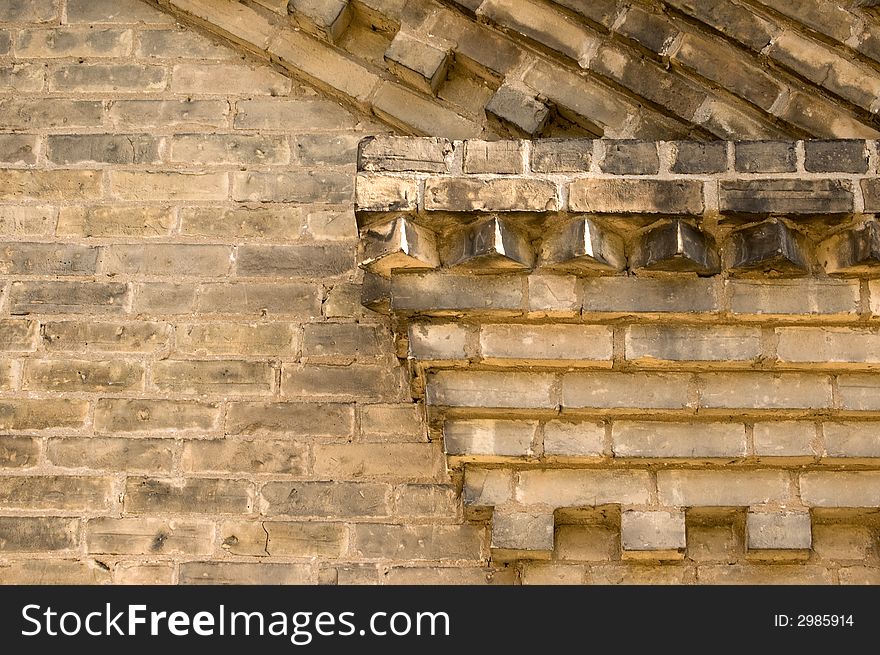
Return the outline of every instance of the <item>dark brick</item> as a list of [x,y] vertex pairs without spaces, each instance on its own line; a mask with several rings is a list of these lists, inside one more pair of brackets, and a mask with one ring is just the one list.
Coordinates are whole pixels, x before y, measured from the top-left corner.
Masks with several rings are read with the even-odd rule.
[[603,172],[622,175],[627,174],[642,175],[657,174],[659,170],[659,161],[656,142],[628,140],[610,140],[605,142],[606,151],[604,159],[599,166]]
[[669,20],[657,14],[648,12],[636,6],[631,6],[626,14],[623,21],[614,30],[636,41],[649,50],[658,54],[663,52],[666,46],[668,46],[679,32]]
[[732,233],[727,251],[729,259],[726,266],[735,271],[755,271],[794,274],[802,274],[809,271],[809,267],[804,239],[800,234],[791,230],[781,221],[772,220]]
[[880,178],[869,178],[861,180],[861,188],[864,199],[864,207],[866,212],[880,212]]
[[868,162],[865,150],[865,142],[860,140],[808,140],[804,142],[805,152],[805,169],[812,172],[839,172],[862,173],[867,172]]
[[681,174],[718,173],[727,170],[727,142],[723,141],[702,142],[690,141],[680,141],[672,143],[674,147],[673,162],[670,168],[671,172]]
[[690,224],[679,219],[653,229],[643,234],[637,241],[630,259],[630,268],[637,269],[682,272],[693,272],[703,275],[710,275],[718,271],[718,259],[712,239]]
[[[762,179],[760,180],[721,180],[720,185],[720,208],[722,212],[753,214],[834,214],[851,212],[853,208],[853,195],[849,180],[834,180],[820,179],[814,180],[792,179]],[[871,185],[877,188],[875,208],[880,209],[880,185]],[[880,182],[880,180],[863,180],[863,191],[867,182]]]
[[584,172],[589,170],[592,156],[593,143],[592,139],[540,139],[532,142],[531,163],[531,170],[537,172],[553,173],[558,172]]
[[742,141],[735,144],[735,168],[737,172],[758,173],[792,172],[796,171],[796,155],[794,142],[782,141]]

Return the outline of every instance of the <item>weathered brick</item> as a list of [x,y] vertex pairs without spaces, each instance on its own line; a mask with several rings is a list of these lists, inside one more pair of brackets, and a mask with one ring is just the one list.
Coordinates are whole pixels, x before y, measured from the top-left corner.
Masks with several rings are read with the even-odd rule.
[[51,510],[90,512],[106,510],[114,503],[113,479],[109,477],[56,476],[0,477],[0,507],[6,509]]
[[172,562],[164,563],[118,562],[113,571],[112,584],[123,585],[168,585],[173,584],[175,568]]
[[735,144],[735,170],[739,172],[754,173],[768,173],[791,172],[796,171],[796,160],[795,143],[790,141],[740,141]]
[[361,405],[361,412],[360,429],[365,440],[372,441],[426,441],[425,430],[422,420],[421,407],[414,403],[396,405]]
[[334,130],[355,126],[356,122],[353,116],[338,104],[329,100],[316,98],[300,98],[294,99],[272,98],[240,100],[235,103],[236,110],[233,127],[240,129],[281,130],[287,132],[298,133],[304,130],[312,130],[323,129]]
[[760,179],[758,180],[720,180],[719,185],[720,208],[722,212],[752,214],[830,214],[851,212],[853,207],[853,194],[850,182],[846,180],[816,179]]
[[95,361],[70,359],[58,360],[48,360],[32,359],[27,362],[23,379],[23,388],[30,390],[59,391],[129,391],[142,389],[144,382],[144,366],[139,363],[120,361]]
[[701,214],[703,210],[702,187],[700,183],[695,181],[673,180],[588,179],[581,179],[569,183],[569,208],[574,211],[609,213],[655,213],[678,214]]
[[612,430],[613,453],[616,457],[691,458],[731,458],[744,457],[746,453],[746,438],[744,425],[735,423],[679,423],[615,421]]
[[223,395],[271,394],[274,380],[274,371],[268,363],[233,360],[187,360],[183,361],[165,360],[152,364],[152,382],[160,390],[180,394]]
[[0,99],[0,120],[7,129],[23,130],[60,127],[70,128],[81,127],[96,127],[101,125],[102,115],[102,105],[101,101],[82,100],[54,99],[51,103],[41,99],[12,97]]
[[284,440],[270,440],[244,441],[224,439],[222,440],[196,440],[185,442],[181,463],[183,470],[190,472],[240,472],[302,475],[307,472],[309,455],[307,447],[295,442]]
[[274,96],[285,95],[290,91],[291,85],[290,79],[268,67],[242,64],[207,64],[201,63],[179,63],[172,68],[171,90],[176,93],[183,94],[234,95],[270,95]]
[[552,389],[555,379],[553,375],[540,373],[481,371],[439,371],[429,376],[427,387],[428,404],[473,407],[484,407],[551,408],[557,405]]
[[871,558],[874,550],[874,539],[870,528],[864,525],[828,524],[816,523],[813,527],[813,549],[820,558],[835,560],[852,560],[865,561]]
[[416,138],[378,135],[366,137],[360,142],[358,153],[358,170],[369,171],[414,171],[442,173],[447,171],[446,157],[452,152],[452,144],[447,140],[434,137]]
[[14,63],[0,67],[0,90],[6,93],[21,94],[36,93],[42,91],[45,85],[45,67],[37,63]]
[[688,407],[688,385],[690,378],[688,374],[668,373],[656,373],[583,372],[564,374],[562,380],[562,403],[564,407],[575,408],[622,408],[626,407],[641,408],[662,408],[669,409]]
[[727,168],[727,142],[723,141],[704,142],[686,141],[677,141],[672,143],[673,162],[670,167],[671,173],[686,174],[700,174],[724,172]]
[[134,23],[157,24],[171,24],[174,20],[171,16],[148,5],[142,5],[130,2],[121,3],[113,0],[68,0],[66,14],[67,23]]
[[391,495],[391,487],[387,484],[367,482],[337,482],[314,481],[312,482],[269,482],[264,485],[261,491],[262,498],[261,513],[270,516],[286,515],[293,516],[312,516],[321,517],[332,516],[342,518],[352,517],[385,516],[390,515]]
[[659,170],[659,160],[656,142],[628,140],[608,140],[605,144],[605,155],[600,164],[601,170],[606,173],[625,175],[644,175],[657,174]]
[[484,360],[546,360],[551,362],[568,363],[575,361],[580,364],[588,362],[602,362],[611,365],[612,347],[612,331],[604,326],[566,325],[490,325],[482,325],[480,332],[480,349]]
[[579,279],[572,275],[549,275],[537,274],[528,276],[528,286],[529,310],[539,315],[562,316],[574,317],[580,314],[582,302]]
[[880,395],[877,390],[880,386],[880,382],[874,374],[847,374],[838,376],[838,386],[841,406],[845,409],[859,411],[880,409]]
[[115,92],[129,92],[144,93],[162,91],[167,87],[167,72],[163,67],[130,63],[103,64],[99,63],[75,63],[71,64],[59,64],[49,72],[49,89],[58,92],[102,93]]
[[0,208],[0,232],[7,234],[17,233],[23,235],[36,235],[47,236],[52,234],[58,209],[50,205],[7,205]]
[[536,448],[538,421],[499,420],[495,419],[469,419],[467,420],[447,420],[443,426],[444,450],[449,455],[478,455],[520,457],[534,456]]
[[546,505],[554,507],[588,507],[612,503],[619,504],[647,504],[653,485],[648,471],[628,470],[604,470],[548,469],[546,470],[527,470],[519,473],[515,494],[516,501],[526,505]]
[[812,423],[789,421],[777,422],[755,423],[753,430],[754,450],[757,456],[771,456],[790,457],[807,456],[812,457],[818,455],[816,428]]
[[411,210],[416,208],[418,197],[418,185],[415,179],[373,174],[368,175],[360,174],[356,177],[355,202],[358,209],[365,211]]
[[82,400],[62,399],[18,399],[6,398],[0,401],[0,430],[37,430],[57,428],[77,428],[82,427],[85,421],[88,409],[88,402]]
[[79,523],[78,519],[47,517],[0,517],[0,552],[6,553],[19,552],[61,551],[75,549],[79,542]]
[[232,402],[228,408],[226,430],[228,434],[255,436],[265,434],[288,433],[297,437],[311,436],[316,437],[346,437],[351,435],[354,428],[354,415],[353,406],[346,404],[290,403],[256,402]]
[[264,207],[244,207],[235,209],[215,207],[189,207],[181,209],[181,233],[190,235],[248,239],[252,238],[285,241],[298,239],[307,229],[307,217],[303,212],[286,205]]
[[523,300],[523,288],[521,279],[513,276],[482,276],[427,274],[395,275],[392,279],[392,309],[405,311],[434,310],[492,309],[505,310],[520,310]]
[[408,338],[410,355],[416,358],[428,360],[445,360],[466,359],[466,352],[467,330],[456,323],[432,324],[419,323],[410,325]]
[[85,275],[94,274],[96,266],[98,252],[96,248],[70,244],[56,244],[12,242],[0,249],[0,273],[16,275]]
[[217,428],[220,417],[220,408],[217,404],[192,401],[171,400],[101,399],[96,402],[94,421],[96,430],[103,432],[175,432],[191,430],[205,431]]
[[784,362],[818,362],[829,363],[834,362],[875,363],[880,362],[880,335],[873,330],[827,327],[795,327],[793,328],[777,328],[776,333],[778,337],[777,354],[778,360]]
[[137,518],[100,518],[89,520],[86,525],[85,535],[87,551],[91,553],[133,555],[209,555],[213,549],[214,530],[211,523],[172,519],[139,517]]
[[9,201],[35,200],[44,202],[54,200],[98,199],[101,195],[101,171],[85,170],[5,170],[0,182],[0,200]]
[[223,276],[229,273],[233,265],[233,251],[231,246],[175,244],[153,245],[116,245],[108,246],[103,249],[102,272],[112,275],[121,274],[148,275],[175,275]]
[[100,565],[94,561],[28,559],[0,563],[0,579],[5,584],[88,584],[93,585],[110,583],[110,573],[105,565]]
[[0,320],[0,351],[32,351],[36,348],[35,339],[39,331],[39,325],[36,321],[12,319],[14,320]]
[[464,172],[472,174],[481,173],[494,173],[519,174],[523,172],[523,142],[510,140],[498,141],[467,140],[465,144],[463,167]]
[[115,198],[123,200],[159,201],[166,200],[192,200],[196,201],[217,200],[226,200],[228,192],[228,181],[226,172],[210,173],[130,171],[114,170],[111,175],[111,192]]
[[450,60],[450,53],[447,49],[427,41],[422,41],[408,31],[400,30],[394,37],[384,53],[384,59],[390,71],[406,84],[426,93],[436,93],[439,86],[445,79]]
[[379,85],[373,98],[373,111],[381,118],[393,125],[408,126],[408,130],[426,134],[433,134],[450,139],[461,139],[474,138],[480,135],[482,130],[478,124],[452,111],[429,100],[422,95],[387,80]]
[[880,180],[873,178],[861,179],[860,184],[864,200],[864,205],[865,211],[871,212],[880,211]]
[[535,511],[496,507],[492,516],[491,546],[493,558],[501,560],[508,559],[519,559],[525,555],[537,559],[545,558],[553,551],[554,525],[554,513],[544,510]]
[[353,185],[350,175],[336,172],[263,172],[250,171],[232,173],[232,198],[238,201],[261,202],[269,201],[303,203],[344,203],[352,201]]
[[757,564],[751,565],[741,564],[703,566],[698,569],[697,584],[756,585],[778,584],[829,585],[832,580],[830,570],[821,566],[797,564]]
[[[196,99],[187,98],[162,100],[156,99],[114,100],[109,103],[108,116],[111,123],[119,129],[134,129],[157,128],[178,130],[225,127],[227,119],[228,103],[224,100]],[[91,108],[83,107],[80,112]]]
[[880,457],[880,440],[878,436],[880,429],[877,423],[837,423],[825,422],[823,426],[825,452],[828,457]]
[[391,346],[390,337],[374,325],[356,324],[333,324],[325,323],[304,326],[302,355],[313,361],[338,361],[347,363],[357,359],[373,359],[387,353]]
[[91,58],[106,57],[124,57],[130,53],[132,46],[132,31],[128,29],[108,28],[54,27],[50,29],[23,29],[18,32],[15,51],[18,58],[30,58],[87,57]]
[[710,328],[682,326],[670,326],[634,325],[626,328],[625,339],[626,359],[638,360],[642,365],[661,360],[682,361],[749,361],[757,359],[761,352],[761,332],[759,328],[728,326],[714,326]]
[[360,134],[304,134],[292,137],[291,144],[292,161],[301,166],[307,167],[328,166],[347,166],[355,164]]
[[228,284],[224,283],[206,284],[202,286],[198,304],[198,313],[208,313],[253,314],[262,316],[292,314],[304,316],[320,316],[320,299],[321,289],[319,285],[307,283],[273,283],[240,283]]
[[599,277],[585,280],[584,312],[657,312],[661,313],[674,312],[692,313],[717,311],[718,305],[715,286],[710,279],[650,279],[630,277]]
[[168,439],[137,438],[133,439],[90,437],[82,438],[54,438],[49,440],[47,447],[47,458],[53,465],[66,468],[85,468],[113,471],[171,471],[174,454],[174,442]]
[[687,526],[687,537],[688,543],[687,558],[696,562],[721,562],[732,564],[744,556],[743,530],[734,521],[716,522],[703,522],[691,520]]
[[352,248],[344,246],[314,245],[242,245],[238,248],[236,274],[241,277],[323,277],[341,275],[354,270],[354,253]]
[[481,559],[484,529],[477,526],[466,525],[452,526],[410,526],[362,523],[354,526],[354,551],[363,558],[396,558],[410,561],[419,560],[476,560]]
[[36,163],[36,137],[26,135],[4,134],[0,136],[0,163],[11,165],[27,165]]
[[429,211],[554,211],[560,208],[556,186],[552,181],[529,178],[499,178],[480,180],[456,177],[430,177],[425,182],[425,209]]
[[780,315],[803,314],[807,315],[828,314],[857,314],[859,306],[859,285],[855,281],[810,279],[806,280],[732,280],[727,282],[727,287],[730,293],[731,310],[738,314]]
[[581,564],[534,561],[525,560],[520,571],[520,583],[524,585],[583,585],[587,576],[587,567]]
[[290,324],[280,323],[223,323],[182,324],[176,327],[176,349],[181,352],[196,355],[290,355],[297,352],[300,340],[299,330]]
[[5,22],[32,23],[39,23],[50,22],[58,16],[58,8],[54,0],[7,0],[0,4],[0,21]]
[[465,469],[462,491],[462,499],[465,506],[484,507],[492,507],[504,504],[513,498],[514,476],[513,471],[502,469],[481,469],[470,467]]
[[[317,584],[317,578],[310,564],[264,563],[240,562],[208,561],[204,562],[185,562],[180,565],[179,584],[237,585],[248,584],[254,585]],[[243,630],[243,619],[239,619],[237,626],[239,630]]]
[[880,471],[850,471],[818,472],[803,472],[800,477],[801,498],[806,505],[812,507],[880,507]]
[[235,59],[233,51],[225,52],[223,48],[218,47],[216,42],[187,29],[175,29],[159,29],[143,30],[139,32],[134,54],[140,58],[175,59],[201,59],[222,60]]
[[866,173],[868,168],[868,160],[864,141],[858,140],[822,140],[810,139],[804,141],[805,157],[805,170],[812,172],[835,172]]
[[228,521],[222,523],[219,528],[223,549],[234,555],[258,556],[319,557],[339,558],[344,553],[347,531],[342,523],[264,521],[260,522]]
[[40,333],[42,348],[53,351],[76,351],[83,350],[103,352],[148,353],[161,349],[168,342],[169,330],[165,324],[153,322],[135,322],[131,323],[101,322],[60,321],[43,323]]
[[594,143],[589,139],[537,139],[531,143],[531,170],[535,172],[551,173],[572,172],[584,172],[589,171]]
[[702,386],[700,393],[700,406],[710,408],[735,408],[768,409],[797,408],[812,409],[832,406],[832,401],[830,380],[826,376],[793,373],[744,372],[740,373],[708,373],[701,376]]
[[48,149],[46,156],[48,160],[57,164],[105,163],[110,164],[154,164],[160,162],[159,149],[159,140],[152,136],[140,134],[130,135],[48,135],[47,140]]
[[678,507],[707,506],[747,506],[764,504],[770,502],[788,502],[791,496],[789,475],[787,471],[767,470],[744,471],[734,470],[701,471],[697,470],[662,470],[657,473],[657,485],[660,502],[664,505]]
[[402,386],[401,371],[395,367],[352,364],[345,366],[315,365],[282,367],[282,393],[287,396],[345,396],[366,397],[378,400],[393,398],[401,394]]
[[646,559],[650,558],[679,559],[686,546],[684,511],[646,511],[626,510],[621,514],[621,545],[624,558],[631,559]]
[[287,164],[290,159],[290,148],[286,138],[277,136],[261,136],[226,134],[218,134],[198,135],[176,135],[170,139],[170,161],[180,163],[197,162],[210,165],[219,164],[243,164],[256,165]]
[[425,479],[434,479],[444,467],[442,452],[437,444],[317,444],[313,447],[314,461],[314,473],[317,477],[329,479],[356,479],[360,478],[416,480]]
[[184,480],[130,477],[126,481],[124,500],[125,511],[135,513],[163,513],[167,512],[221,514],[241,514],[250,512],[253,506],[255,494],[253,484],[244,480],[235,480],[200,478],[193,478]]
[[60,236],[105,237],[132,237],[143,238],[167,236],[174,225],[175,220],[173,211],[170,207],[158,206],[72,206],[60,208],[56,233]]
[[40,452],[40,443],[36,438],[25,437],[0,436],[0,469],[5,468],[29,468],[35,466]]
[[548,456],[577,457],[586,457],[595,458],[602,457],[604,452],[605,430],[604,424],[589,421],[573,422],[554,420],[545,424],[543,446],[544,454]]
[[138,315],[181,314],[192,314],[196,311],[198,287],[196,283],[181,283],[147,282],[134,285],[134,296],[132,302],[132,311]]
[[453,486],[437,484],[416,484],[404,484],[395,488],[394,499],[395,515],[409,517],[431,517],[436,518],[443,517],[454,518],[458,515],[460,502]]

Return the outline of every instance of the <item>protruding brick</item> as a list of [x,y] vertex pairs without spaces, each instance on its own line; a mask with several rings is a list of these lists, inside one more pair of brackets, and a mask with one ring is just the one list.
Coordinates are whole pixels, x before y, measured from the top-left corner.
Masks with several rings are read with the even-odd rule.
[[574,211],[601,213],[644,213],[681,214],[700,215],[703,210],[702,187],[700,183],[695,181],[673,180],[603,179],[593,179],[585,178],[569,183],[569,208]]
[[853,193],[849,181],[832,179],[759,179],[757,180],[723,180],[719,181],[720,208],[721,212],[740,214],[789,214],[793,215],[816,214],[836,214],[852,212],[853,207]]
[[811,545],[811,520],[809,512],[774,512],[770,513],[749,511],[747,515],[746,525],[747,545],[751,557],[761,559],[801,558],[804,559],[808,556]]
[[685,516],[683,511],[644,511],[628,510],[621,513],[621,540],[622,554],[625,559],[682,559],[686,548],[685,527]]
[[426,228],[419,226],[406,216],[399,216],[383,224],[371,226],[362,234],[363,258],[358,265],[384,277],[390,277],[392,270],[396,268],[426,269],[437,268],[440,264],[435,234]]
[[552,512],[546,511],[541,512],[496,508],[492,518],[491,546],[493,557],[500,560],[511,559],[549,559],[554,546],[554,517]]
[[545,104],[536,98],[534,92],[515,84],[504,83],[498,88],[485,107],[486,116],[492,121],[497,122],[500,127],[515,136],[533,137],[539,134],[546,124],[550,115],[550,110]]
[[418,197],[417,181],[415,179],[395,177],[373,174],[359,174],[356,179],[355,195],[357,209],[363,211],[378,211],[411,210],[416,209]]
[[384,54],[384,59],[391,71],[407,84],[426,93],[435,93],[440,85],[445,79],[450,60],[450,54],[447,49],[421,40],[409,32],[402,30],[397,32]]
[[465,507],[492,507],[504,504],[512,498],[514,473],[510,471],[502,469],[483,469],[467,467],[464,473],[464,479],[462,493],[462,499]]
[[776,219],[772,219],[763,223],[734,232],[729,239],[725,247],[726,266],[736,272],[780,273],[801,275],[808,272],[810,268],[807,251],[808,247],[805,238],[798,232],[791,229],[784,223]]
[[449,455],[475,456],[474,455],[521,457],[533,455],[538,425],[536,421],[524,421],[485,419],[470,419],[468,420],[446,420],[443,428],[445,452]]
[[677,220],[652,229],[641,235],[637,240],[630,258],[630,267],[634,269],[686,272],[693,272],[703,275],[710,275],[718,271],[719,263],[713,239],[685,221]]
[[464,327],[455,323],[448,323],[444,324],[411,324],[409,330],[409,348],[410,356],[424,360],[464,360],[467,356],[466,348],[467,332]]
[[509,269],[516,270],[529,269],[534,265],[535,255],[531,245],[523,234],[509,222],[499,217],[493,217],[467,227],[453,239],[449,245],[444,259],[447,266],[472,267],[478,269],[505,270]]
[[862,224],[835,234],[822,242],[817,249],[817,258],[827,273],[843,275],[870,274],[880,268],[880,223],[873,219]]
[[288,0],[287,9],[297,25],[307,32],[334,42],[341,36],[351,22],[352,14],[349,0]]
[[544,238],[542,242],[538,263],[541,268],[557,271],[571,272],[594,271],[620,271],[626,266],[623,241],[619,236],[588,218],[578,218],[565,224]]

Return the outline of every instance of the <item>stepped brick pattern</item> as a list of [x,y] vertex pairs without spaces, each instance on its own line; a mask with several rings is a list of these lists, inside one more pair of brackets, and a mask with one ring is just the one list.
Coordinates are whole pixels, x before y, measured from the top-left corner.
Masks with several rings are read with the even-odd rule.
[[0,583],[201,584],[880,583],[880,273],[880,159],[878,10],[857,1],[784,3],[773,0],[558,0],[0,0]]

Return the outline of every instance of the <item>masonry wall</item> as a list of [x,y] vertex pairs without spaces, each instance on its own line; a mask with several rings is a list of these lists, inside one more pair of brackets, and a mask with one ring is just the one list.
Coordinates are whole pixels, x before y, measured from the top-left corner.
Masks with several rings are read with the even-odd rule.
[[[463,507],[464,461],[444,456],[442,428],[426,420],[421,369],[401,318],[364,309],[354,206],[357,141],[388,128],[347,110],[273,69],[176,26],[170,17],[136,0],[0,0],[0,477],[0,583],[360,583],[879,582],[878,527],[870,512],[831,513],[813,525],[811,551],[798,562],[755,561],[746,555],[743,508],[687,515],[687,550],[678,561],[631,562],[621,556],[620,517],[604,510],[557,513],[549,561],[492,557],[491,513]],[[513,322],[578,324],[612,350],[590,360],[620,371],[622,388],[640,422],[658,413],[645,401],[644,368],[681,370],[689,394],[696,393],[698,372],[716,368],[726,394],[736,393],[730,368],[766,371],[794,330],[831,325],[843,338],[874,339],[868,282],[806,286],[809,311],[797,307],[780,323],[750,311],[750,325],[738,328],[723,364],[674,361],[680,323],[731,324],[727,290],[699,318],[664,304],[671,296],[655,281],[633,292],[635,306],[619,307],[631,278],[598,278],[559,290],[547,286],[547,302],[566,304],[560,316],[550,311]],[[787,482],[806,464],[821,468],[823,409],[773,416],[803,451],[776,467]],[[840,393],[839,377],[825,370],[793,373],[807,405]],[[761,441],[754,415],[721,402],[715,422],[740,426],[748,449]],[[646,322],[580,312],[585,297],[608,299],[608,311],[647,315]],[[606,412],[582,411],[583,435],[616,433]],[[424,311],[425,335],[450,316],[433,316],[432,286],[411,291]],[[742,302],[784,303],[791,288],[775,282]],[[871,469],[875,438],[869,412],[860,415],[868,455],[854,466]],[[479,359],[477,348],[479,321],[470,320],[461,359]],[[495,452],[472,457],[473,471],[502,470]],[[646,361],[628,363],[622,349],[627,339],[644,344]],[[483,278],[464,276],[469,293],[495,299]],[[873,364],[857,353],[840,366],[865,375]],[[685,437],[699,432],[692,410],[678,412]],[[612,453],[600,451],[586,470],[613,468]],[[546,451],[550,412],[534,419]],[[649,328],[664,332],[665,352],[643,336]],[[521,454],[533,469],[548,465],[531,451]],[[583,284],[611,285],[587,297]],[[727,282],[693,280],[720,290]],[[513,275],[519,290],[533,278]],[[760,468],[752,458],[740,470]]]

